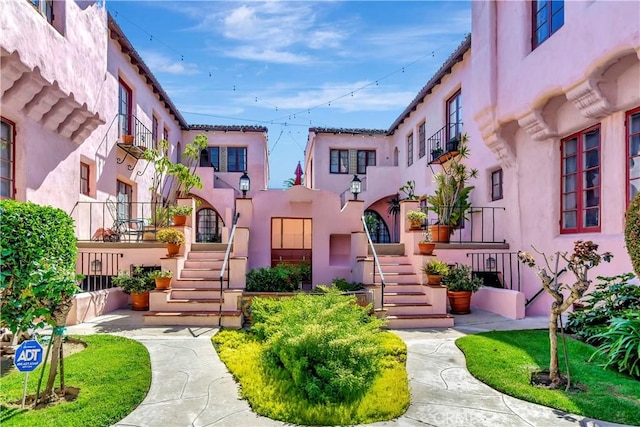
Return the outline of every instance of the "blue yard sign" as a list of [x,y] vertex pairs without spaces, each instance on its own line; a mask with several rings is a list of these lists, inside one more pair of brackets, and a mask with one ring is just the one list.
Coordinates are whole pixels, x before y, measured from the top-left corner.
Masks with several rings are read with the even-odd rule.
[[38,342],[34,340],[24,341],[17,349],[15,354],[14,363],[17,369],[21,372],[30,372],[37,368],[42,363],[43,357],[43,348]]

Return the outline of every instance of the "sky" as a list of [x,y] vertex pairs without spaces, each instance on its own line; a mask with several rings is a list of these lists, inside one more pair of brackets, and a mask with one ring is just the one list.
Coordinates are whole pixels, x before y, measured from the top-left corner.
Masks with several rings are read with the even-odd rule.
[[471,30],[471,1],[128,1],[106,0],[106,6],[185,119],[190,124],[229,125],[254,125],[267,127],[270,169],[269,188],[282,188],[286,179],[292,178],[298,161],[304,164],[304,151],[310,127],[387,129]]

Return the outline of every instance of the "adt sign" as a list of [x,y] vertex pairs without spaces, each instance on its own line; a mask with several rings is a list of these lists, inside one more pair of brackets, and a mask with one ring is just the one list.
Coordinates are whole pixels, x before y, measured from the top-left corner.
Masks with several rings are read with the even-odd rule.
[[14,363],[17,369],[21,372],[31,372],[41,364],[43,357],[43,348],[38,342],[34,340],[24,341],[17,349],[15,354]]

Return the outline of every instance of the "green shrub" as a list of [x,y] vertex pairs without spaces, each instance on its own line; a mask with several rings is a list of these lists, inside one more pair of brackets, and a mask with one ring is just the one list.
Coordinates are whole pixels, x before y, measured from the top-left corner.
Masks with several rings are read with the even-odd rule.
[[365,289],[364,284],[360,282],[349,282],[343,278],[337,278],[332,281],[333,286],[340,290],[344,292],[349,292],[361,290]]
[[309,262],[301,262],[300,264],[280,263],[274,267],[268,267],[250,270],[247,274],[246,278],[247,282],[246,289],[250,292],[292,292],[298,290],[301,282],[307,282],[311,280],[311,272]]
[[626,247],[632,262],[633,268],[637,276],[640,276],[640,192],[635,195],[635,196],[629,205],[625,219],[625,237]]
[[610,321],[609,328],[604,332],[595,336],[594,339],[602,340],[602,342],[592,357],[600,354],[608,359],[604,366],[606,368],[612,365],[619,373],[625,373],[640,379],[640,313],[634,311],[628,313],[628,317],[624,318],[614,318]]
[[608,321],[615,317],[624,317],[624,312],[640,310],[640,286],[629,283],[633,276],[632,272],[610,277],[597,276],[599,281],[595,286],[594,290],[586,295],[583,300],[583,309],[568,314],[567,329],[583,341],[589,341],[597,346],[600,342],[595,336],[604,332],[608,329]]
[[381,352],[379,344],[379,329],[384,322],[374,317],[370,317],[367,310],[355,304],[355,297],[342,295],[338,289],[319,296],[299,294],[293,298],[279,300],[255,298],[252,306],[253,320],[252,331],[267,343],[263,356],[267,366],[283,367],[289,374],[295,384],[312,403],[350,402],[362,396],[379,370],[378,361]]

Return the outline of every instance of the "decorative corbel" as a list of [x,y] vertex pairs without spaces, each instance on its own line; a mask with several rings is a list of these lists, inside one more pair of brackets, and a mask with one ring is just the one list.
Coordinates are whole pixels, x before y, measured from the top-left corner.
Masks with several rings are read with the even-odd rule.
[[567,97],[581,113],[585,117],[593,119],[598,119],[608,115],[613,112],[609,102],[603,94],[598,86],[598,82],[593,79],[587,79],[565,91]]

